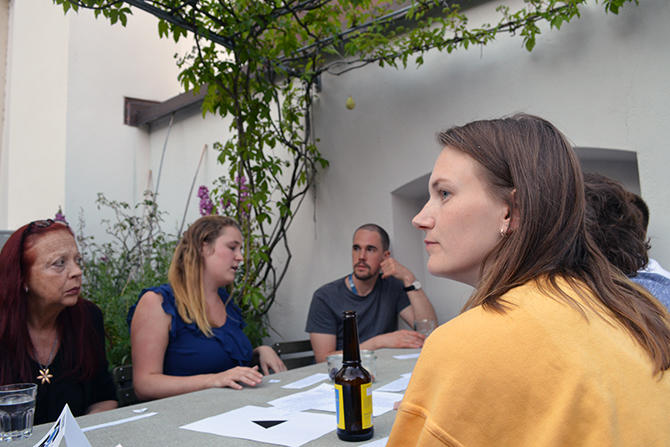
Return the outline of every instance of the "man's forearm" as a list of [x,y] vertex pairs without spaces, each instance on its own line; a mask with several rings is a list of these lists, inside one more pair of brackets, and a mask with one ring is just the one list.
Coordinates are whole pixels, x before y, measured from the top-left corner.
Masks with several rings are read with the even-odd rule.
[[420,289],[407,292],[413,311],[415,321],[425,319],[433,320],[437,322],[437,317],[431,302],[426,295],[423,289]]
[[360,349],[371,350],[376,350],[387,346],[382,346],[379,342],[382,337],[380,336],[384,334],[382,334],[371,338],[360,344]]

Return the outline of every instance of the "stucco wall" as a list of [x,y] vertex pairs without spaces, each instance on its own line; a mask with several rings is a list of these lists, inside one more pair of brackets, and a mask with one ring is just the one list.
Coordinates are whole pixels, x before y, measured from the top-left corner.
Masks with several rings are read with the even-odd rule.
[[95,20],[90,11],[85,11],[86,16],[71,18],[69,72],[68,111],[67,115],[68,155],[66,171],[67,209],[70,214],[85,210],[89,229],[93,231],[100,217],[93,207],[97,192],[104,192],[108,198],[134,203],[142,198],[142,192],[148,187],[153,159],[150,143],[150,132],[145,128],[135,128],[123,124],[124,97],[163,101],[183,91],[177,80],[178,69],[173,54],[190,48],[191,43],[183,40],[177,45],[170,39],[160,40],[157,35],[157,23],[155,17],[135,9],[133,16],[129,18],[127,27],[111,26],[104,20]]
[[65,169],[66,147],[65,123],[67,111],[67,64],[62,63],[68,58],[69,49],[67,43],[69,28],[61,18],[62,12],[53,7],[33,7],[37,0],[12,1],[9,28],[7,74],[6,110],[3,152],[7,170],[2,172],[7,177],[6,202],[6,221],[2,225],[12,229],[37,216],[44,216],[65,201]]
[[9,30],[8,31],[9,17],[9,0],[0,0],[0,223],[6,220],[7,184],[7,167],[6,152],[3,145],[4,137],[4,128],[6,101],[6,89],[7,57]]
[[[199,185],[206,185],[211,189],[213,181],[226,173],[217,161],[218,153],[213,147],[215,142],[225,142],[230,134],[229,127],[230,121],[211,116],[203,118],[200,110],[196,109],[188,113],[177,113],[168,137],[169,119],[166,118],[152,125],[150,136],[150,160],[155,186],[159,169],[161,173],[158,195],[159,206],[170,215],[165,220],[164,230],[176,234],[184,221],[186,226],[199,217],[199,199],[197,195]],[[195,185],[189,201],[189,192],[195,176]],[[160,161],[165,147],[165,153],[162,169],[160,167]],[[198,171],[198,164],[202,155],[202,163]],[[207,146],[203,157],[203,147]]]
[[9,32],[7,112],[4,130],[3,153],[7,161],[7,171],[0,171],[0,181],[6,185],[5,213],[0,213],[0,228],[13,229],[30,220],[52,216],[60,205],[71,221],[75,223],[81,209],[87,222],[87,230],[97,235],[100,215],[95,206],[96,192],[103,192],[113,199],[131,202],[139,198],[146,185],[150,165],[149,132],[122,124],[124,96],[163,101],[181,92],[177,79],[178,69],[172,56],[191,45],[185,40],[178,44],[158,38],[155,17],[136,10],[125,28],[95,19],[91,11],[63,14],[62,8],[41,0],[12,1]]

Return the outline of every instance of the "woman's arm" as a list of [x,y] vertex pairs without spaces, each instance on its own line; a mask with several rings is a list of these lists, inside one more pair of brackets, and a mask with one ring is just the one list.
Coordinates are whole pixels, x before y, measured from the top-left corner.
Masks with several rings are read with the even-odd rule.
[[97,402],[89,406],[86,414],[91,414],[110,410],[114,409],[118,407],[118,402],[114,400],[108,400]]
[[138,398],[143,400],[167,397],[213,387],[230,387],[236,389],[241,389],[243,385],[254,386],[262,382],[262,375],[258,372],[258,368],[236,367],[217,374],[205,374],[190,376],[171,376],[163,374],[163,363],[166,350],[168,345],[171,317],[162,310],[162,296],[153,292],[147,292],[141,298],[136,308],[131,324],[131,340],[133,371],[133,383],[135,392]]

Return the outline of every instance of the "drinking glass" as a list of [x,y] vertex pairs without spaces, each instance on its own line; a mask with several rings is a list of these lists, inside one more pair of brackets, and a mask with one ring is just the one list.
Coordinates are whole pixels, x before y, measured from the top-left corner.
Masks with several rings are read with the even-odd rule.
[[30,437],[32,433],[35,404],[35,400],[37,392],[37,385],[33,383],[20,383],[0,386],[0,442],[9,442],[13,440]]
[[437,322],[432,319],[419,319],[414,322],[414,330],[426,336],[427,337],[437,326]]
[[[377,357],[374,350],[360,350],[362,366],[371,374],[373,382],[375,381],[376,371],[376,361]],[[329,355],[327,358],[327,363],[328,373],[331,381],[333,381],[335,376],[341,367],[343,360],[343,353]]]

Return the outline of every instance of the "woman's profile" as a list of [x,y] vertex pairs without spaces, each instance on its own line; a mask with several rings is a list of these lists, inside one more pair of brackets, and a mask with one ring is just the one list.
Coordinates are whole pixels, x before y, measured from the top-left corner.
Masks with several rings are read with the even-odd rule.
[[584,186],[579,162],[566,138],[549,121],[529,115],[517,115],[509,118],[474,122],[439,133],[441,149],[429,180],[429,200],[412,222],[424,233],[430,273],[469,284],[476,288],[460,315],[435,330],[425,343],[395,421],[387,446],[541,446],[670,445],[670,375],[670,321],[666,308],[610,264],[586,231]]

